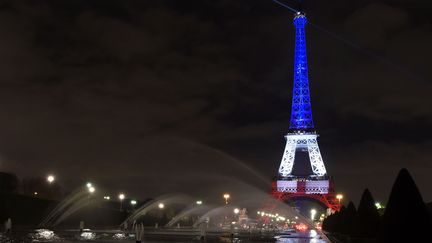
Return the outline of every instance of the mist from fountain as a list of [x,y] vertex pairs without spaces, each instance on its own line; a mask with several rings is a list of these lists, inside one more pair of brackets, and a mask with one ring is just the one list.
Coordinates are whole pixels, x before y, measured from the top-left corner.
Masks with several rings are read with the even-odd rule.
[[136,210],[123,221],[121,225],[128,225],[137,220],[141,217],[147,214],[150,210],[157,209],[159,205],[161,203],[165,206],[172,204],[178,204],[187,205],[191,204],[194,200],[190,196],[183,194],[167,194],[158,197],[148,202]]
[[50,227],[58,225],[61,221],[81,208],[88,205],[88,192],[82,189],[78,189],[71,193],[65,198],[60,202],[57,205],[42,221],[38,226],[45,227]]
[[199,216],[213,208],[215,208],[209,205],[200,205],[198,206],[194,204],[184,209],[172,218],[165,226],[166,227],[171,227],[175,224],[181,220],[186,217],[195,216]]

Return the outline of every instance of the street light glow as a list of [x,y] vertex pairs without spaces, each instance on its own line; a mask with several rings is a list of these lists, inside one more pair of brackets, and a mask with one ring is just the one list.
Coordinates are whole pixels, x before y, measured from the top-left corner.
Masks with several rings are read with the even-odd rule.
[[310,214],[311,212],[311,220],[313,221],[317,212],[315,209],[311,209]]
[[225,200],[225,204],[228,204],[228,199],[230,198],[230,194],[226,193],[222,195],[224,196],[223,197]]
[[159,203],[158,206],[159,209],[162,209],[166,206],[162,203]]
[[343,195],[341,194],[337,194],[336,197],[336,199],[338,199],[339,206],[341,203],[342,198],[343,200]]
[[104,196],[105,201],[106,200],[110,200],[110,196]]
[[120,211],[122,211],[122,206],[124,198],[125,200],[125,195],[122,193],[121,192],[118,196],[118,197],[120,201]]
[[50,183],[52,183],[55,179],[56,178],[52,175],[48,175],[47,177],[47,181]]
[[95,188],[93,187],[89,187],[88,190],[90,193],[94,193],[95,192]]
[[88,182],[86,185],[87,188],[91,188],[92,187],[92,183]]
[[241,211],[237,208],[235,208],[234,211],[235,214],[237,214]]
[[198,205],[202,205],[203,202],[201,200],[197,200],[199,201],[196,201],[197,206]]
[[381,204],[382,203],[377,202],[376,201],[375,205],[377,209],[381,209],[385,207]]
[[131,205],[136,205],[137,203],[137,201],[136,200],[132,200],[130,201]]

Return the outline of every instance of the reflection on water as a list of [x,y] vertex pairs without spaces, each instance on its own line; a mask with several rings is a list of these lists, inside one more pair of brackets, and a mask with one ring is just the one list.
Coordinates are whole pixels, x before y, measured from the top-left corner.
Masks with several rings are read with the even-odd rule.
[[30,233],[29,235],[33,242],[40,242],[38,241],[45,242],[54,240],[58,240],[59,238],[59,237],[55,235],[54,231],[46,229],[39,229],[35,230],[35,233]]
[[[134,238],[134,234],[117,231],[91,231],[87,230],[83,232],[71,231],[61,231],[57,232],[47,229],[38,229],[31,231],[15,231],[10,234],[0,233],[0,243],[20,243],[43,242],[66,242],[70,243],[87,242],[135,242]],[[233,243],[236,242],[248,243],[253,242],[266,242],[289,243],[330,243],[320,238],[322,236],[314,230],[302,232],[287,232],[283,234],[275,236],[256,234],[236,234],[236,238],[231,238],[225,233],[214,233],[207,235],[208,241],[215,242]],[[196,232],[192,231],[186,231],[184,232],[176,231],[177,235],[172,232],[159,231],[147,234],[145,243],[175,242],[179,243],[194,242],[196,238]]]
[[96,233],[92,232],[82,232],[80,235],[81,238],[88,241],[89,240],[94,240],[96,237]]
[[286,243],[330,243],[326,241],[322,239],[321,240],[321,235],[315,230],[311,230],[309,231],[301,232],[297,232],[293,234],[276,236],[277,241],[275,242]]

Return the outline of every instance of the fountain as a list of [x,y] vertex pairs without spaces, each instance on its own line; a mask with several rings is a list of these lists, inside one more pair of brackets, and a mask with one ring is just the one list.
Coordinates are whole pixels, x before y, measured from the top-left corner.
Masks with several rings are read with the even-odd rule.
[[70,194],[57,205],[44,219],[40,224],[41,227],[51,227],[56,226],[68,217],[80,209],[92,203],[94,203],[98,200],[89,200],[88,192],[82,189],[80,189],[75,191]]
[[151,210],[163,207],[165,207],[165,205],[175,204],[179,204],[186,205],[191,204],[193,201],[192,197],[188,196],[184,194],[168,194],[156,198],[148,202],[136,210],[129,216],[123,222],[121,225],[127,225],[137,221],[139,218],[145,215]]

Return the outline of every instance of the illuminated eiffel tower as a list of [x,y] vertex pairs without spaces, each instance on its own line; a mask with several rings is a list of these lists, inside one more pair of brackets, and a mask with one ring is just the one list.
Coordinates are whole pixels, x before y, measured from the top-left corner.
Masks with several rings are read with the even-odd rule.
[[[306,37],[305,28],[307,24],[307,19],[304,13],[299,12],[295,14],[293,22],[296,30],[295,39],[294,80],[290,124],[290,129],[286,137],[286,144],[280,165],[278,178],[273,181],[271,195],[279,200],[288,201],[298,198],[309,198],[318,201],[332,211],[339,210],[340,204],[336,199],[333,188],[333,184],[327,173],[317,141],[318,134],[314,131],[314,124],[312,114],[309,84],[308,77],[308,70],[306,46]],[[293,169],[297,156],[307,153],[310,163],[311,173],[304,175],[293,175]]]

